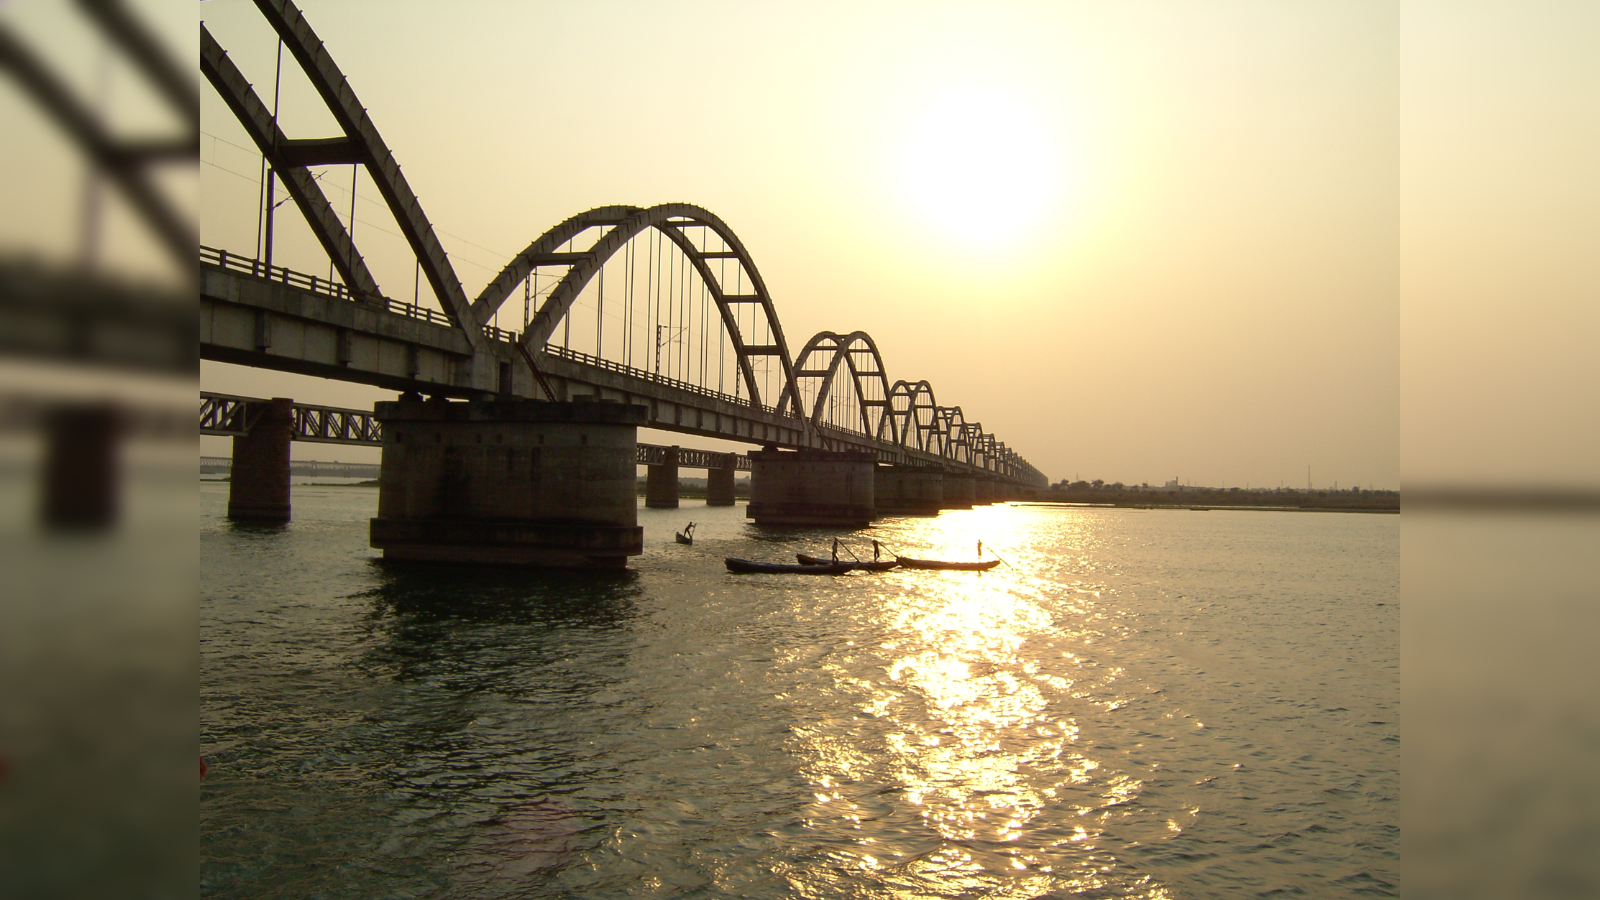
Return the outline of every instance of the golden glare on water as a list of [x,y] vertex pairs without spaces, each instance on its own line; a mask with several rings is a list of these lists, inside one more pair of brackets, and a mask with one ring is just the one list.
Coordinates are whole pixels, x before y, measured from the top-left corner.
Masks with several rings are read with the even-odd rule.
[[1154,770],[1083,740],[1080,721],[1100,723],[1130,701],[1123,668],[1104,656],[1098,645],[1124,637],[1126,628],[1089,580],[1063,593],[1061,578],[1039,576],[1050,563],[1038,548],[1053,547],[1052,560],[1074,560],[1101,538],[1072,519],[1041,520],[1025,511],[998,507],[974,512],[960,522],[936,520],[880,529],[878,537],[904,555],[974,560],[981,534],[984,558],[1002,557],[1009,564],[987,572],[886,575],[873,582],[884,589],[875,602],[852,610],[853,634],[872,638],[826,651],[793,648],[783,655],[795,666],[815,662],[817,676],[855,697],[857,716],[811,720],[793,730],[811,796],[801,817],[807,829],[843,842],[826,853],[839,872],[870,873],[884,888],[883,896],[924,896],[930,884],[945,894],[1030,897],[1071,889],[1152,898],[1171,896],[1157,878],[1123,871],[1127,848],[1152,845],[1187,832],[1201,811],[1170,808],[1147,824],[1142,809]]
[[[985,874],[1004,869],[1015,873],[1016,897],[1045,892],[1064,878],[1086,889],[1099,885],[1096,843],[1109,813],[1137,796],[1142,782],[1124,773],[1104,773],[1100,762],[1077,751],[1078,726],[1058,698],[1074,693],[1074,680],[1043,670],[1029,643],[1058,638],[1067,627],[1048,612],[1042,586],[1013,568],[1011,574],[977,573],[917,582],[917,587],[874,613],[885,639],[876,649],[882,676],[857,680],[862,714],[885,729],[880,753],[843,741],[832,727],[808,728],[805,740],[814,800],[806,818],[815,828],[825,822],[861,835],[861,852],[840,864],[877,871],[890,865],[904,879],[933,878],[947,889],[969,879],[974,890],[994,887]],[[872,783],[891,788],[937,845],[916,847],[894,838],[905,826],[888,827],[880,800],[857,786]],[[945,535],[931,522],[922,536],[931,546],[943,545],[945,558],[972,558],[976,547],[956,553],[972,531]],[[1062,810],[1083,823],[1048,840],[1035,832],[1042,814]],[[1005,521],[995,520],[984,530],[1003,546],[1009,546]],[[1044,770],[1058,773],[1041,781]]]
[[1016,90],[994,85],[967,85],[938,92],[915,112],[908,126],[897,175],[900,187],[921,222],[964,245],[1004,245],[1043,221],[1060,205],[1071,167],[1061,140],[1044,118],[1042,109]]

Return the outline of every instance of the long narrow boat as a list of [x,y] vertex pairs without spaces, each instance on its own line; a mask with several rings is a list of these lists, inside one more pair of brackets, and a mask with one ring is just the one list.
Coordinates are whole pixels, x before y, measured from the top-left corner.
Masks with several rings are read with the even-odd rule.
[[[894,568],[899,565],[896,559],[860,561],[838,561],[837,564],[848,565],[866,571],[886,571]],[[812,556],[807,554],[796,553],[797,560],[804,565],[830,565],[835,563],[832,559]]]
[[814,565],[767,563],[753,561],[730,557],[725,557],[725,566],[731,572],[740,573],[780,574],[785,573],[815,575],[830,575],[845,574],[857,568],[855,563],[846,563]]
[[902,556],[896,556],[897,564],[903,568],[918,569],[931,569],[977,571],[985,571],[998,566],[1002,561],[998,559],[970,562],[931,560],[911,558]]

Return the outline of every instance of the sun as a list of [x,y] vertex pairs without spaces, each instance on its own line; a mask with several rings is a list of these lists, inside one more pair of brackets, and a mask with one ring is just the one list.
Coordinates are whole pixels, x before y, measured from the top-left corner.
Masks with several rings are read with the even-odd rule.
[[1068,165],[1058,136],[1048,124],[1042,111],[1017,92],[969,86],[942,93],[915,109],[909,119],[896,174],[899,185],[919,220],[935,231],[964,244],[999,245],[1009,243],[1042,222],[1059,206]]

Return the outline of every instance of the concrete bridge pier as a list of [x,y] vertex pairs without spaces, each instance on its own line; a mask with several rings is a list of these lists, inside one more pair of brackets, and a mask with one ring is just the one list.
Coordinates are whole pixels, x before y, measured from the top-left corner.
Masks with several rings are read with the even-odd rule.
[[973,506],[975,490],[975,478],[969,475],[955,474],[946,472],[943,481],[943,498],[942,507],[946,509],[969,509]]
[[870,523],[875,513],[875,481],[876,455],[869,452],[808,450],[787,451],[769,447],[748,454],[752,462],[751,497],[746,514],[758,525],[819,525],[846,528],[862,527]]
[[679,507],[679,489],[678,478],[679,446],[673,445],[666,450],[664,464],[652,464],[647,466],[645,506],[649,508],[664,509],[674,509]]
[[293,429],[293,401],[288,398],[274,398],[260,407],[245,435],[234,435],[227,516],[231,519],[280,523],[289,521],[291,516],[290,483],[290,447]]
[[736,470],[735,465],[736,456],[730,453],[725,456],[721,467],[708,469],[706,502],[708,506],[733,506],[736,502],[735,479]]
[[973,479],[973,491],[972,502],[974,506],[981,505],[988,505],[994,503],[997,498],[996,485],[990,478],[978,477]]
[[939,469],[932,467],[904,466],[878,466],[875,472],[875,506],[877,514],[932,516],[937,515],[944,503],[944,473]]
[[642,528],[637,525],[636,434],[647,410],[611,402],[508,400],[450,402],[436,398],[423,402],[404,400],[375,405],[383,436],[378,516],[370,522],[370,544],[388,559],[556,567],[623,568],[628,557],[642,553]]

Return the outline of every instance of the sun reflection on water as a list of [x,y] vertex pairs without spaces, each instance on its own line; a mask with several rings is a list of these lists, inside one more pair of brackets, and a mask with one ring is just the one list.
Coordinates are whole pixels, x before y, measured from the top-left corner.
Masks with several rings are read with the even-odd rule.
[[[1138,819],[1139,840],[1149,840],[1138,803],[1150,771],[1097,747],[1079,745],[1083,718],[1099,723],[1129,703],[1114,647],[1130,630],[1114,599],[1081,558],[1098,538],[1068,518],[1043,535],[1039,517],[1018,517],[1015,510],[992,506],[959,523],[953,517],[876,526],[872,535],[902,554],[948,559],[972,558],[981,533],[986,557],[997,553],[1009,564],[987,572],[891,573],[876,577],[870,599],[835,612],[849,617],[854,644],[823,650],[786,647],[779,656],[825,679],[825,691],[854,698],[855,717],[810,717],[794,728],[800,772],[812,788],[801,819],[839,875],[837,881],[805,879],[804,896],[823,896],[846,884],[857,894],[863,883],[844,874],[871,871],[871,897],[981,896],[1028,897],[1094,889],[1128,897],[1168,897],[1163,885],[1127,865],[1125,831]],[[1169,810],[1150,824],[1166,835],[1180,835],[1195,819]]]
[[[1106,860],[1096,845],[1103,813],[1137,795],[1141,782],[1124,774],[1110,780],[1098,776],[1102,764],[1073,748],[1080,730],[1068,705],[1077,683],[1075,657],[1057,650],[1048,672],[1037,657],[1038,648],[1064,639],[1082,641],[1093,636],[1076,622],[1058,622],[1049,614],[1043,586],[1018,575],[986,575],[923,581],[874,613],[884,638],[875,648],[878,677],[853,670],[863,721],[872,723],[877,733],[848,738],[828,726],[808,730],[805,741],[814,800],[805,814],[813,827],[848,829],[861,835],[854,865],[878,871],[890,896],[924,893],[932,880],[942,895],[974,890],[990,895],[1036,896],[1069,884],[1092,885]],[[1082,604],[1054,603],[1056,609],[1087,616],[1090,610]],[[1082,823],[1064,829],[1066,817]],[[1156,886],[1146,896],[1164,896]]]

